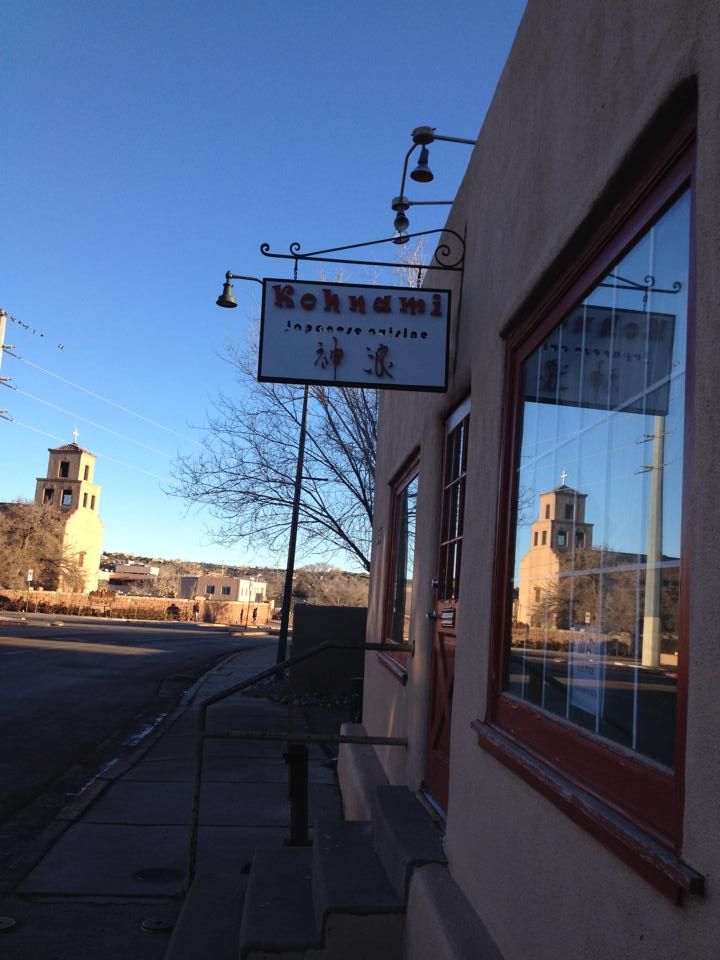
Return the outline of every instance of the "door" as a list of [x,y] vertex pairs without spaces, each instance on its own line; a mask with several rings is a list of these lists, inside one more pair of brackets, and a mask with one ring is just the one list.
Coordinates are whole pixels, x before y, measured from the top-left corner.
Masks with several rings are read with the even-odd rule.
[[467,445],[470,405],[469,399],[457,409],[447,421],[444,457],[439,546],[436,570],[437,575],[433,582],[434,594],[434,606],[429,615],[434,623],[433,636],[427,751],[426,756],[425,787],[436,804],[443,809],[447,810],[450,757],[450,739],[456,642],[456,624],[458,612],[467,462]]

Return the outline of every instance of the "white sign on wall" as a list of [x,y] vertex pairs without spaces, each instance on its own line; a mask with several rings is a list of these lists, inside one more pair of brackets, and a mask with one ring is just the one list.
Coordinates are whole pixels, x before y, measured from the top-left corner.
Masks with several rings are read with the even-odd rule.
[[450,290],[423,289],[270,279],[264,279],[258,377],[260,381],[431,391],[441,392],[447,390],[448,336],[450,309]]

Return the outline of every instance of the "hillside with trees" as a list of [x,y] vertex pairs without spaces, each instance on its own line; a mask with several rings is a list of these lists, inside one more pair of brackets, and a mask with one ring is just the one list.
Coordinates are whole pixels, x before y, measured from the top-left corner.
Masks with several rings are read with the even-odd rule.
[[[284,569],[255,566],[239,566],[141,556],[124,553],[105,552],[102,557],[101,567],[110,570],[119,564],[149,564],[161,568],[158,577],[150,581],[129,585],[128,592],[146,595],[172,597],[177,595],[179,576],[211,574],[257,579],[266,583],[268,599],[274,600],[277,606],[281,601],[285,573]],[[293,595],[296,601],[322,605],[345,606],[363,606],[367,604],[369,578],[367,574],[348,572],[324,563],[314,563],[299,568],[295,571]]]

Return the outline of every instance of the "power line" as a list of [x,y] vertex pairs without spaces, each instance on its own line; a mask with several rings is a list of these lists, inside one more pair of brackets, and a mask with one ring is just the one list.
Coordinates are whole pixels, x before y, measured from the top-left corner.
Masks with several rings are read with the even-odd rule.
[[195,438],[184,435],[154,420],[132,410],[112,400],[94,392],[59,375],[21,356],[14,354],[8,354],[18,360],[56,379],[99,400],[115,407],[130,415],[178,437],[188,442],[203,446],[202,442]]
[[[98,459],[105,460],[144,474],[163,483],[167,482],[168,478],[157,475],[140,467],[114,458],[101,453],[93,454]],[[59,442],[62,444],[66,442],[64,438],[49,433],[17,419],[13,417],[12,422],[26,429]]]
[[18,388],[17,393],[41,403],[69,416],[98,428],[124,440],[137,445],[168,459],[173,459],[173,455],[157,449],[102,425],[92,420],[65,409],[57,405]]

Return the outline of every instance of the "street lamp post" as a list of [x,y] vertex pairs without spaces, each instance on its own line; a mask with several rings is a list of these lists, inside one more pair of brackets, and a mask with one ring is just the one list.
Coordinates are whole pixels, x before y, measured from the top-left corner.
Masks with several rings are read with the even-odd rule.
[[287,646],[295,557],[300,502],[302,487],[308,399],[308,385],[304,385],[304,389],[299,439],[289,541],[281,613],[280,629],[276,663],[282,662],[287,657]]
[[[281,619],[276,664],[286,659],[295,557],[304,461],[309,386],[305,385],[304,389],[294,489],[287,559],[281,611]],[[257,278],[238,275],[227,271],[222,293],[216,302],[218,306],[229,308],[238,307],[234,296],[232,280],[237,279],[250,280],[261,283]]]

